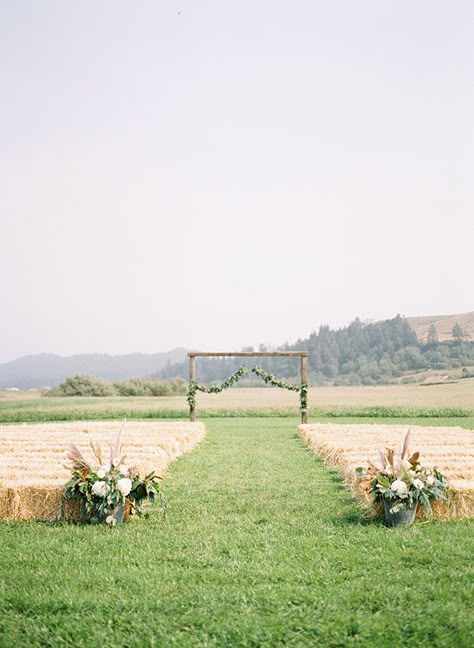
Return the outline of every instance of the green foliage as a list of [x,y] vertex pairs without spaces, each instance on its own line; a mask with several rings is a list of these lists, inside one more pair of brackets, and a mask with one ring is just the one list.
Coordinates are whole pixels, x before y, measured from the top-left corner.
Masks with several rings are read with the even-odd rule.
[[[395,513],[407,508],[415,506],[420,502],[427,512],[431,514],[430,500],[447,499],[448,482],[439,470],[435,468],[430,470],[421,466],[419,451],[410,455],[409,448],[409,442],[410,432],[408,432],[402,445],[396,452],[390,448],[380,449],[378,462],[370,462],[367,476],[370,480],[370,492],[378,499],[389,503],[391,513]],[[360,469],[356,469],[360,476]]]
[[184,379],[178,378],[164,381],[152,378],[135,378],[120,382],[114,382],[113,385],[118,395],[123,396],[166,396],[176,394],[184,394],[186,391],[186,384]]
[[128,506],[133,513],[140,514],[142,504],[144,500],[154,501],[160,490],[159,485],[160,477],[152,472],[141,478],[137,467],[127,467],[124,462],[125,458],[120,442],[120,433],[115,443],[110,449],[109,460],[106,459],[99,446],[91,442],[93,453],[92,460],[83,455],[79,449],[73,445],[68,457],[72,463],[72,478],[67,482],[63,498],[80,501],[80,521],[94,523],[106,523],[114,527],[118,522],[122,523]]
[[196,394],[198,391],[206,393],[220,393],[235,384],[245,375],[250,371],[259,377],[268,385],[294,391],[300,392],[300,409],[303,411],[307,409],[308,386],[306,383],[299,385],[289,384],[282,381],[258,366],[254,367],[250,370],[246,367],[242,366],[222,383],[218,385],[205,386],[200,384],[195,381],[191,381],[189,385],[187,399],[190,409],[194,410],[196,405]]
[[42,395],[48,397],[66,397],[70,396],[93,397],[116,396],[166,396],[186,393],[186,384],[183,379],[177,378],[163,381],[153,378],[135,378],[119,382],[111,382],[90,376],[84,375],[76,375],[67,379],[57,387],[44,391]]
[[0,523],[0,646],[142,648],[154,646],[263,647],[311,648],[315,646],[466,647],[472,645],[472,555],[473,521],[417,523],[410,529],[388,529],[378,523],[367,523],[336,472],[327,469],[295,436],[298,419],[234,419],[207,422],[209,437],[200,447],[171,465],[166,487],[169,510],[165,518],[153,509],[148,520],[140,519],[112,532],[100,525]]
[[[294,345],[284,345],[277,350],[284,351],[309,351],[308,364],[312,384],[333,383],[337,385],[365,385],[388,384],[396,382],[406,373],[434,369],[447,369],[474,365],[474,343],[464,335],[455,341],[437,342],[433,335],[428,343],[420,342],[406,319],[398,316],[390,320],[367,324],[357,319],[348,326],[338,330],[332,330],[327,326],[322,326],[307,338],[298,340]],[[200,358],[197,367],[200,382],[209,384],[223,379],[237,370],[239,359],[226,359]],[[297,380],[299,369],[294,358],[262,358],[262,368],[269,373]],[[187,362],[179,365],[169,366],[161,373],[163,378],[171,376],[186,376],[188,371]]]
[[427,339],[427,343],[430,344],[437,344],[439,341],[437,330],[434,324],[431,324],[428,330]]
[[452,331],[452,335],[453,339],[459,342],[469,338],[469,336],[463,329],[457,321],[453,326]]
[[80,375],[78,374],[67,379],[57,387],[44,392],[44,396],[52,397],[63,396],[91,396],[95,397],[112,396],[116,395],[116,391],[112,384],[107,381],[87,375]]
[[[108,407],[101,409],[78,408],[76,404],[66,408],[37,409],[38,408],[0,408],[0,424],[53,422],[83,420],[120,420],[124,418],[135,420],[186,419],[189,413],[186,408],[176,409],[163,408],[147,409],[119,408]],[[362,407],[310,407],[307,413],[311,421],[328,422],[328,419],[341,419],[375,420],[380,417],[389,418],[396,422],[406,422],[429,418],[441,425],[461,425],[474,429],[474,409],[452,408],[421,408],[376,406]],[[296,410],[291,407],[261,407],[259,408],[235,408],[203,409],[199,411],[199,419],[220,418],[293,418]]]

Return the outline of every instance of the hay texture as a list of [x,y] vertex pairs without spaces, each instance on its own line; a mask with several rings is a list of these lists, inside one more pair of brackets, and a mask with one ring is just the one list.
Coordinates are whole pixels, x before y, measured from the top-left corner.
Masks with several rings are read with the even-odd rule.
[[[152,471],[162,476],[172,460],[195,447],[205,437],[205,429],[202,423],[174,422],[133,422],[124,423],[118,422],[82,422],[29,425],[0,426],[0,520],[53,520],[61,515],[64,487],[71,476],[70,462],[66,459],[71,444],[75,444],[85,455],[90,456],[90,441],[98,442],[105,451],[114,442],[120,429],[122,433],[121,437],[127,464],[137,466],[142,476]],[[73,517],[75,512],[69,508],[65,512],[66,518],[70,512]],[[77,503],[72,502],[67,505],[74,507]]]
[[[474,517],[474,432],[460,427],[447,428],[395,425],[368,425],[308,424],[299,426],[299,433],[304,442],[329,465],[338,469],[347,485],[351,488],[358,500],[371,507],[373,517],[380,515],[381,510],[374,506],[373,497],[368,493],[369,483],[358,479],[355,472],[357,467],[367,468],[368,461],[376,461],[379,448],[391,447],[396,449],[403,440],[407,432],[411,430],[410,447],[412,451],[420,451],[420,460],[422,465],[428,468],[436,467],[445,475],[450,485],[448,502],[433,502],[433,518],[445,519]],[[419,506],[419,515],[423,517],[423,509]]]

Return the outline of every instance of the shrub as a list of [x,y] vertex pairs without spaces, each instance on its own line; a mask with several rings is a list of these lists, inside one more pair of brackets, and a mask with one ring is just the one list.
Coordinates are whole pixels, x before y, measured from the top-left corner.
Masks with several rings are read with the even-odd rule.
[[45,392],[44,396],[92,396],[96,397],[109,396],[116,396],[117,392],[113,385],[107,381],[87,375],[78,375],[68,378],[58,386]]
[[179,378],[170,380],[162,381],[152,378],[134,378],[119,382],[112,382],[90,376],[84,375],[77,375],[68,378],[58,386],[43,393],[44,396],[55,397],[80,396],[86,397],[129,396],[150,396],[154,397],[181,394],[186,393],[187,387],[186,382]]
[[177,379],[162,381],[152,378],[133,378],[125,381],[112,383],[120,396],[165,396],[175,394],[184,394],[186,391],[186,382],[182,379]]

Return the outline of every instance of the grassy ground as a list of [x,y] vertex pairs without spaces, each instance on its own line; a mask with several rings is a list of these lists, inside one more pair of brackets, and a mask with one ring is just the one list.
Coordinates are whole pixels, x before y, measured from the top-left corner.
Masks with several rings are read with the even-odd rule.
[[[387,416],[439,417],[443,416],[474,417],[474,379],[466,379],[453,384],[427,386],[407,385],[364,387],[331,387],[311,388],[309,395],[310,418],[352,416],[368,417]],[[53,420],[92,420],[122,418],[186,418],[188,413],[185,396],[142,398],[41,398],[40,393],[20,392],[0,393],[0,423],[17,422],[37,422]],[[200,418],[225,416],[293,416],[298,412],[299,394],[276,388],[241,388],[235,387],[220,394],[198,394],[197,409]]]
[[201,447],[173,464],[164,483],[170,507],[164,520],[155,510],[149,520],[140,520],[116,529],[30,523],[0,523],[0,646],[76,647],[215,646],[471,646],[474,640],[472,560],[474,521],[418,523],[410,530],[388,529],[377,523],[365,523],[356,504],[334,473],[325,467],[296,437],[297,418],[208,419],[209,436]]

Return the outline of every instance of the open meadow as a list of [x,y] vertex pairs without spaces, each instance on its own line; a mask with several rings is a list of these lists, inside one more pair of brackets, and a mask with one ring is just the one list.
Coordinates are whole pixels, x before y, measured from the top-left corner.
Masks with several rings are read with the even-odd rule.
[[[445,384],[421,386],[412,384],[407,385],[345,387],[313,387],[309,389],[309,417],[374,416],[451,416],[474,417],[474,378]],[[2,392],[0,396],[0,423],[19,422],[38,422],[52,420],[88,420],[126,417],[133,418],[182,418],[187,416],[188,409],[185,396],[147,397],[69,397],[45,398],[38,392]],[[250,388],[234,387],[217,394],[199,393],[197,397],[197,416],[240,416],[244,415],[261,416],[293,416],[298,409],[299,397],[297,393],[277,388]]]
[[[273,389],[230,389],[221,396],[198,395],[198,417],[202,413],[208,436],[193,450],[170,464],[162,486],[168,505],[164,516],[154,504],[148,518],[135,519],[122,527],[86,526],[66,522],[0,521],[0,646],[73,647],[232,646],[471,646],[474,639],[472,559],[474,552],[474,520],[418,521],[412,528],[387,528],[379,521],[367,521],[364,510],[344,485],[339,473],[325,465],[298,437],[298,403],[288,401],[286,391]],[[311,421],[380,425],[388,423],[474,428],[472,406],[473,380],[454,384],[419,388],[321,388],[310,391]],[[186,413],[185,399],[43,399],[32,396],[0,399],[2,423],[88,418],[90,413],[119,420],[126,412],[131,430],[141,415],[159,420],[160,412]],[[376,416],[385,410],[393,417]]]

